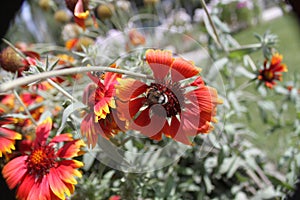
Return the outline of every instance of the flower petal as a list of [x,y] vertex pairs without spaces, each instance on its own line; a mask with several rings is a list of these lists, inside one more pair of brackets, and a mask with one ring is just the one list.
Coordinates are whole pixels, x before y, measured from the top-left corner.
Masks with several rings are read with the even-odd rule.
[[28,187],[34,185],[34,183],[35,181],[33,176],[28,174],[24,177],[24,178],[17,190],[16,195],[17,199],[27,200],[30,192],[33,189],[30,187]]
[[62,142],[71,141],[73,140],[72,135],[73,134],[67,133],[63,133],[65,134],[61,134],[57,136],[54,136],[51,140],[49,144],[53,143],[57,143]]
[[164,50],[165,51],[159,50],[148,49],[145,54],[147,63],[148,63],[153,72],[154,76],[155,79],[160,80],[164,79],[168,73],[170,69],[170,67],[173,61],[172,52]]
[[12,189],[16,187],[18,183],[22,180],[27,171],[26,162],[28,156],[20,156],[15,158],[6,164],[3,168],[2,173],[4,178],[5,178],[8,185],[10,189]]
[[79,156],[79,153],[82,153],[81,148],[86,145],[84,143],[82,140],[73,140],[75,141],[70,141],[64,144],[64,146],[59,149],[57,153],[57,155],[61,158],[71,158],[77,156]]
[[60,178],[59,173],[58,173],[56,168],[51,168],[48,175],[49,184],[52,191],[55,195],[61,199],[65,199],[65,193],[69,196],[70,196],[70,192],[68,188]]
[[135,80],[130,78],[125,78],[127,79],[118,79],[119,84],[116,85],[116,97],[122,101],[128,101],[133,98],[135,98],[145,92],[146,92],[148,86],[144,83],[140,81]]
[[42,123],[37,126],[36,131],[36,138],[34,144],[34,146],[39,146],[45,144],[48,137],[52,128],[52,119],[49,117],[47,117]]
[[201,72],[201,69],[196,67],[193,63],[182,58],[176,58],[172,64],[171,67],[172,68],[171,72],[171,76],[173,81],[178,81],[195,76]]
[[94,120],[94,115],[93,113],[89,113],[89,114],[85,116],[81,123],[80,127],[81,133],[81,135],[86,137],[87,139],[87,143],[93,147],[95,147],[96,144],[98,139],[98,134],[96,132],[96,127],[99,126]]

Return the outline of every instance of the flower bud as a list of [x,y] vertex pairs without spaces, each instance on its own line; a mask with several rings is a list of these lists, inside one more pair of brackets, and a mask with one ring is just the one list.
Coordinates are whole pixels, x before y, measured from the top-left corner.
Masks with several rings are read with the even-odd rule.
[[71,17],[65,10],[59,10],[55,12],[54,17],[55,20],[61,23],[65,23],[70,21]]
[[23,58],[18,54],[16,53],[14,49],[10,47],[7,47],[3,49],[0,56],[0,61],[1,67],[7,71],[14,72],[18,71],[20,69],[25,66],[23,62]]
[[46,11],[50,8],[51,4],[51,0],[39,0],[39,5],[42,9]]
[[98,5],[95,10],[95,14],[98,19],[103,20],[111,18],[114,10],[114,6],[111,4],[100,4],[102,5]]

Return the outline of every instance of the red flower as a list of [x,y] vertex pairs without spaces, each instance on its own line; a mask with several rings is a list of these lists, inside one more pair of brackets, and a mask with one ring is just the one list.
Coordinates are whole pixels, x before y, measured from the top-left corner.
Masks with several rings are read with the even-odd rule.
[[117,78],[121,75],[114,73],[109,72],[105,74],[103,84],[99,78],[89,74],[89,77],[94,81],[86,87],[83,97],[83,102],[89,106],[90,112],[86,115],[81,124],[81,134],[87,137],[88,143],[90,145],[95,146],[98,138],[99,134],[108,139],[112,136],[118,133],[120,129],[118,125],[121,122],[114,118],[111,112],[115,109],[115,98],[114,100],[115,92],[115,86],[117,82]]
[[65,2],[70,11],[73,12],[74,18],[74,19],[76,23],[77,24],[84,29],[85,29],[85,19],[87,19],[89,15],[89,12],[88,7],[89,1],[87,0],[65,0]]
[[112,196],[108,199],[111,200],[121,200],[121,196],[115,195],[113,196]]
[[[2,171],[4,178],[5,178],[10,189],[16,188],[16,195],[17,199],[26,199],[30,200],[41,199],[49,200],[58,199],[65,199],[65,193],[69,196],[74,192],[74,186],[77,182],[74,176],[81,177],[81,173],[76,169],[83,166],[84,163],[70,159],[74,157],[82,154],[81,147],[85,145],[82,140],[73,140],[71,134],[62,134],[54,137],[48,142],[47,142],[52,126],[52,119],[49,117],[36,128],[36,137],[31,150],[29,153],[15,158],[5,165]],[[58,144],[60,142],[65,142],[65,144],[57,150]]]
[[[194,64],[181,58],[174,58],[171,52],[167,51],[155,50],[150,49],[146,51],[146,60],[153,72],[155,82],[146,83],[136,80],[128,78],[119,80],[119,85],[116,86],[117,90],[117,108],[119,117],[127,122],[127,128],[137,130],[146,136],[156,140],[161,140],[163,134],[168,137],[185,144],[191,144],[189,136],[194,136],[201,133],[208,133],[213,127],[210,122],[216,122],[215,116],[216,114],[216,105],[222,102],[218,97],[217,92],[214,88],[205,86],[204,82],[199,75],[200,69],[194,66]],[[184,83],[189,80],[191,83]]]
[[257,78],[262,82],[264,82],[266,87],[272,89],[274,85],[276,85],[275,79],[276,80],[282,81],[282,72],[287,72],[288,70],[285,64],[282,64],[282,55],[278,53],[275,53],[272,57],[271,62],[267,60],[265,60],[264,64],[263,69],[259,70],[259,74]]
[[[6,117],[0,116],[0,157],[2,157],[2,153],[11,153],[11,150],[15,150],[15,140],[20,140],[22,137],[22,135],[4,126],[6,125],[14,123],[16,123],[16,119],[15,119],[11,117]],[[2,115],[4,112],[5,111],[0,108],[0,114]]]

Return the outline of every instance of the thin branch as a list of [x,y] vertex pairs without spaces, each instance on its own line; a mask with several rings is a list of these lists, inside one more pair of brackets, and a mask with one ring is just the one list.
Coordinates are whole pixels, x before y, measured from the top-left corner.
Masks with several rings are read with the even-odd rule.
[[230,52],[242,50],[253,49],[257,49],[262,48],[262,44],[260,43],[256,43],[254,44],[243,45],[241,47],[240,45],[237,47],[232,48],[228,49],[228,52]]
[[207,6],[204,0],[200,0],[200,2],[202,5],[210,23],[210,25],[211,25],[216,38],[216,42],[223,50],[227,52],[227,51],[225,47],[221,42],[219,36],[215,25],[211,17],[209,12],[208,11]]
[[0,84],[0,93],[8,91],[13,89],[19,86],[25,85],[33,82],[57,76],[73,74],[81,73],[94,71],[111,72],[122,74],[135,77],[137,78],[150,79],[154,79],[150,76],[125,70],[108,67],[91,66],[89,67],[84,66],[84,67],[67,68],[65,69],[49,71],[43,72],[41,73],[28,76],[19,78],[5,83]]
[[34,118],[32,116],[30,112],[27,108],[27,107],[22,100],[16,91],[17,90],[13,90],[13,92],[16,98],[24,109],[24,110],[28,116],[35,126],[36,126],[38,125]]
[[79,101],[66,91],[56,83],[49,78],[47,80],[49,83],[50,84],[60,92],[72,101],[75,102],[79,102]]

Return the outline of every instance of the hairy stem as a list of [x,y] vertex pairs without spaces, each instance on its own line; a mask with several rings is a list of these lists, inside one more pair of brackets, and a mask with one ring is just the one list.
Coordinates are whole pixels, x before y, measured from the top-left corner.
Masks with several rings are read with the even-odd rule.
[[49,78],[47,80],[49,83],[50,84],[60,92],[72,101],[75,102],[79,102],[79,101],[66,91],[56,83]]
[[0,92],[5,92],[13,89],[19,86],[25,85],[39,80],[48,79],[48,78],[57,76],[73,74],[88,72],[94,71],[111,72],[118,73],[139,78],[150,79],[154,79],[150,76],[132,72],[125,70],[108,67],[91,66],[89,67],[84,66],[84,67],[67,68],[65,69],[49,71],[44,72],[20,78],[4,83],[0,85]]
[[200,2],[202,6],[203,7],[206,14],[208,18],[210,24],[212,28],[216,38],[216,42],[223,50],[227,52],[227,51],[225,47],[221,42],[218,34],[217,31],[216,27],[208,11],[207,6],[204,0],[200,0]]

